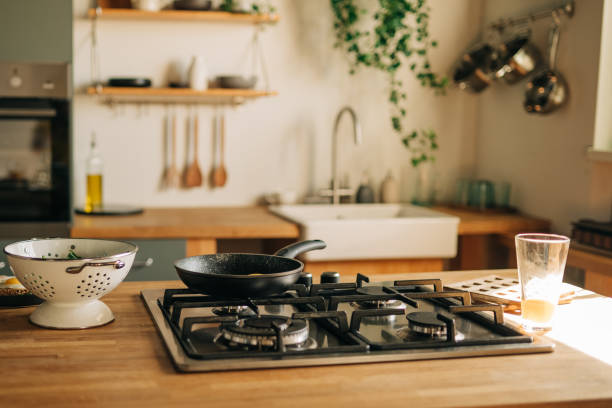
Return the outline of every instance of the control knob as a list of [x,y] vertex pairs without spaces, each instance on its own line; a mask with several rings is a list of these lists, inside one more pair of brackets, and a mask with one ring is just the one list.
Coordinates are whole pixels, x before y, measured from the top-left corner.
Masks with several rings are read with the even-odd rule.
[[296,283],[298,284],[302,284],[308,288],[312,285],[312,274],[307,272],[302,272],[299,277]]
[[321,275],[321,283],[339,283],[340,281],[340,275],[338,272],[328,271],[327,272],[323,272]]

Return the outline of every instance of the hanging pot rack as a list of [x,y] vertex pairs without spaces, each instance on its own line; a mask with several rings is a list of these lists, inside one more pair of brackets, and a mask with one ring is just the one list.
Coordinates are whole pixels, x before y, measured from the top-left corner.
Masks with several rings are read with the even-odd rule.
[[521,16],[509,18],[502,18],[490,24],[489,28],[501,31],[509,27],[522,26],[535,21],[550,18],[554,19],[557,16],[564,15],[569,18],[573,17],[575,9],[575,4],[574,0],[570,0],[563,5],[558,7],[552,8],[529,14]]

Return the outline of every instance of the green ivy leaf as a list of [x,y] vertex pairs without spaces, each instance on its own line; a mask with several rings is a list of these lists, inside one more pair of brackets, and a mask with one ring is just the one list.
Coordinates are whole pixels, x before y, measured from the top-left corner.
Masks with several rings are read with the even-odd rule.
[[394,116],[391,118],[392,122],[392,126],[395,131],[399,132],[401,131],[401,127],[400,118],[395,116]]
[[398,102],[398,93],[396,90],[392,90],[390,94],[389,101],[394,104],[397,104]]

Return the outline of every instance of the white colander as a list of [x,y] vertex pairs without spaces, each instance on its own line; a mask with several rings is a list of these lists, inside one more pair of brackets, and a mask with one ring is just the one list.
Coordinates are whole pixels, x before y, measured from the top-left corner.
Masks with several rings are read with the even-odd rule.
[[[36,239],[9,244],[4,249],[12,271],[19,281],[36,296],[45,300],[30,316],[30,322],[48,328],[87,328],[103,325],[111,322],[115,319],[112,311],[98,298],[113,290],[125,277],[131,268],[136,253],[138,249],[136,245],[126,242],[90,239],[76,239],[51,238],[47,239]],[[77,255],[80,259],[68,259],[72,256]]]

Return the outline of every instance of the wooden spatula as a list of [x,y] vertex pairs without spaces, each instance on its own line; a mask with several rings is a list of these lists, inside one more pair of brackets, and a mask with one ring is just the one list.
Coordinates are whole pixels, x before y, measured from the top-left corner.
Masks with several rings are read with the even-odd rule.
[[167,145],[167,155],[169,158],[169,162],[165,171],[163,184],[165,188],[177,188],[180,184],[180,176],[176,164],[176,119],[174,114],[167,116]]
[[188,166],[185,172],[184,181],[185,187],[191,188],[192,187],[197,187],[202,185],[202,174],[200,168],[198,164],[198,118],[197,114],[192,118],[193,136],[193,144],[194,154],[192,163]]
[[225,124],[224,113],[221,113],[219,120],[219,145],[220,149],[219,156],[220,156],[218,165],[213,171],[212,180],[213,178],[213,187],[222,187],[226,184],[227,180],[227,172],[224,164],[225,132]]

